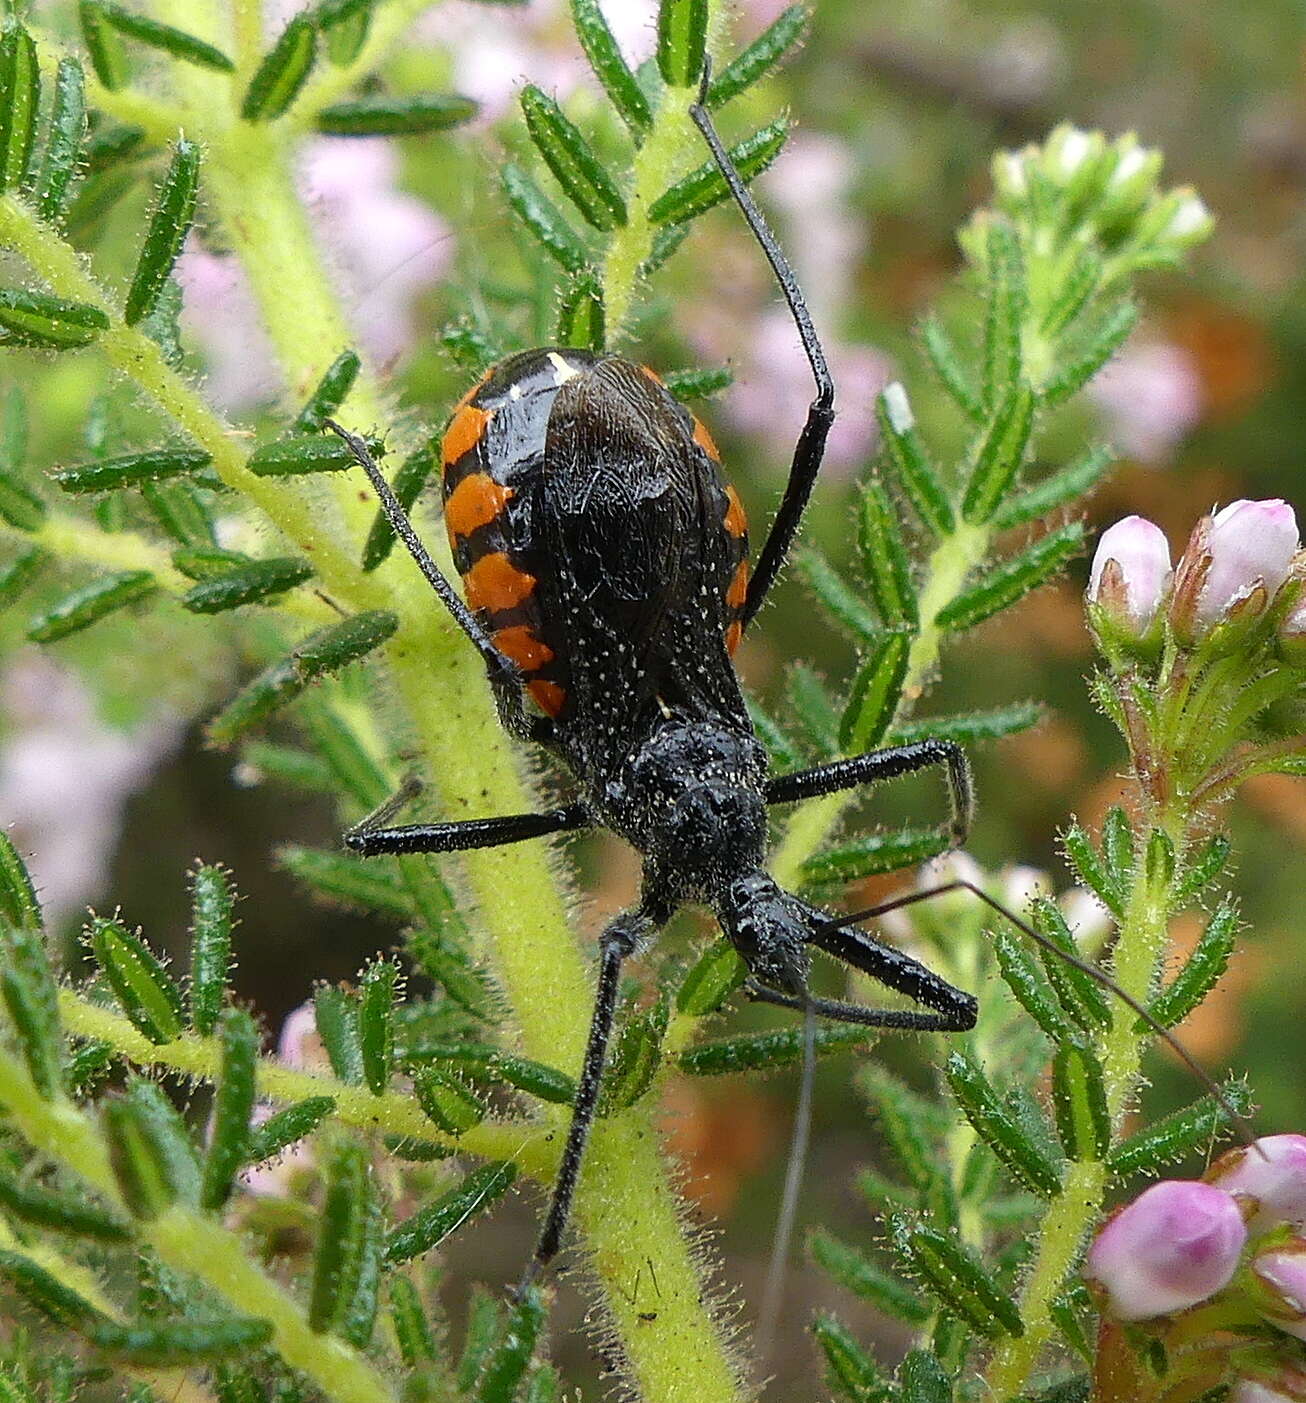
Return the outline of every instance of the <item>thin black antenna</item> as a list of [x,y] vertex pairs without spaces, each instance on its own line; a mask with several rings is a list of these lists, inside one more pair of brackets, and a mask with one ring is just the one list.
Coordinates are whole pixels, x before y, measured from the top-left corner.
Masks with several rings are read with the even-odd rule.
[[1030,940],[1088,976],[1115,996],[1171,1048],[1199,1082],[1207,1089],[1228,1118],[1247,1147],[1267,1158],[1257,1143],[1254,1127],[1248,1117],[1234,1107],[1223,1090],[1174,1035],[1143,1005],[1100,968],[1069,953],[975,884],[965,879],[957,879],[938,886],[907,894],[845,917],[830,920],[818,929],[827,930],[852,925],[955,891],[966,890],[1009,921]]
[[815,1065],[816,1014],[809,1000],[805,1007],[802,1078],[791,1138],[783,1190],[759,1316],[757,1335],[757,1350],[760,1367],[765,1371],[773,1352],[777,1327],[784,1296],[785,1280],[810,1141]]

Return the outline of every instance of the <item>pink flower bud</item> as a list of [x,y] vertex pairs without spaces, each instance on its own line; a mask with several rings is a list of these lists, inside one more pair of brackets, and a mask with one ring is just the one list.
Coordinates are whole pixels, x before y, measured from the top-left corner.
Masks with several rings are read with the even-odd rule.
[[1260,614],[1286,580],[1300,543],[1294,510],[1281,499],[1257,501],[1243,499],[1227,505],[1213,517],[1205,545],[1210,561],[1196,602],[1195,617],[1199,630],[1208,630],[1242,604]]
[[1150,627],[1171,579],[1171,563],[1168,543],[1163,532],[1150,520],[1134,515],[1117,522],[1102,534],[1093,559],[1087,596],[1089,603],[1098,606],[1115,625],[1135,637],[1142,637]]
[[1253,1263],[1255,1273],[1277,1298],[1270,1314],[1280,1328],[1299,1339],[1306,1340],[1306,1240],[1296,1239],[1281,1248],[1261,1254]]
[[1247,1234],[1238,1206],[1228,1193],[1199,1181],[1163,1181],[1149,1188],[1112,1218],[1099,1233],[1089,1251],[1084,1274],[1105,1288],[1110,1315],[1125,1321],[1143,1320],[1187,1309],[1222,1289],[1234,1274]]
[[1253,1233],[1263,1232],[1280,1223],[1288,1223],[1300,1230],[1306,1229],[1306,1135],[1282,1134],[1258,1138],[1255,1147],[1239,1147],[1222,1156],[1207,1175],[1207,1181],[1229,1193],[1256,1200],[1256,1212],[1247,1225]]

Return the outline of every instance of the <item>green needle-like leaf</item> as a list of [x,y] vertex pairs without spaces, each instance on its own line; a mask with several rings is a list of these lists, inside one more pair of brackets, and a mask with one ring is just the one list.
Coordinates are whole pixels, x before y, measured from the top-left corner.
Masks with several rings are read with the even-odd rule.
[[502,1335],[487,1359],[474,1396],[474,1403],[513,1403],[530,1362],[546,1314],[535,1291],[531,1288],[509,1313]]
[[1057,1166],[1050,1162],[1039,1146],[1001,1101],[982,1069],[961,1052],[953,1052],[946,1063],[945,1074],[958,1105],[975,1131],[1020,1184],[1044,1197],[1053,1197],[1060,1187],[1061,1176]]
[[75,349],[91,344],[110,324],[108,316],[100,309],[47,294],[16,289],[0,289],[0,347],[6,346],[55,350]]
[[[393,492],[406,512],[410,511],[439,461],[439,445],[437,440],[431,438],[405,459],[398,469],[391,484]],[[375,570],[389,555],[396,539],[392,526],[379,508],[369,533],[362,554],[362,570],[367,571]]]
[[18,1047],[38,1092],[47,1099],[53,1099],[62,1088],[64,1044],[59,1013],[57,987],[40,925],[11,924],[0,929],[0,992]]
[[1032,429],[1036,401],[1032,390],[1025,383],[1017,383],[1008,390],[995,410],[987,433],[980,445],[962,502],[962,515],[971,524],[983,524],[991,518],[1005,498],[1022,467]]
[[221,866],[201,864],[194,869],[191,881],[192,908],[189,1007],[191,1022],[197,1033],[206,1036],[214,1030],[225,998],[231,963],[234,893],[229,873]]
[[[1108,1167],[1112,1174],[1121,1178],[1137,1173],[1157,1174],[1167,1165],[1178,1162],[1194,1152],[1208,1154],[1214,1138],[1229,1125],[1227,1112],[1214,1097],[1208,1095],[1186,1107],[1150,1124],[1120,1144],[1109,1156]],[[1225,1097],[1238,1113],[1246,1115],[1251,1108],[1251,1098],[1245,1086],[1237,1082],[1225,1084],[1222,1088]]]
[[872,480],[863,485],[858,522],[859,559],[881,617],[887,625],[916,625],[918,614],[910,558],[897,516],[888,494],[879,482]]
[[992,525],[999,530],[1005,530],[1036,521],[1060,509],[1071,506],[1089,495],[1115,461],[1113,451],[1100,445],[1090,450],[1070,465],[1019,494],[1008,498],[995,514]]
[[520,97],[528,132],[558,182],[588,223],[603,232],[626,224],[627,214],[625,204],[617,185],[598,159],[578,127],[569,119],[554,100],[534,85],[527,85]]
[[359,1008],[359,1034],[365,1081],[371,1091],[380,1096],[388,1087],[394,1064],[394,1017],[398,971],[390,960],[379,960],[368,964],[361,981]]
[[51,474],[52,479],[63,491],[74,495],[112,491],[199,473],[211,464],[211,455],[202,449],[181,447],[165,447],[156,449],[99,459],[93,462],[62,468]]
[[[654,201],[648,211],[649,221],[655,225],[679,224],[690,220],[730,198],[729,190],[715,163],[709,162],[702,165],[673,185]],[[783,119],[778,119],[731,148],[729,154],[742,179],[747,183],[769,167],[782,149],[788,134],[788,123]]]
[[[700,1044],[681,1053],[677,1059],[681,1068],[692,1075],[712,1076],[759,1070],[795,1064],[803,1057],[804,1030],[800,1025],[772,1032],[744,1035]],[[864,1045],[875,1039],[875,1031],[866,1028],[833,1025],[818,1027],[815,1040],[817,1055],[825,1055]]]
[[915,417],[905,391],[896,381],[877,398],[876,411],[886,456],[897,482],[926,528],[939,538],[953,530],[955,519],[951,504],[929,456],[915,422]]
[[63,221],[82,162],[87,130],[83,69],[77,59],[66,57],[60,59],[57,69],[44,156],[35,182],[34,205],[41,219],[55,227]]
[[194,217],[199,182],[200,154],[198,146],[187,140],[178,140],[170,166],[159,188],[132,283],[126,298],[124,316],[128,325],[135,325],[153,310],[178,258]]
[[[1167,1028],[1177,1026],[1202,1003],[1224,974],[1237,943],[1239,925],[1237,904],[1226,896],[1209,920],[1188,960],[1170,983],[1151,1003],[1149,1010],[1153,1018]],[[1141,1033],[1148,1027],[1141,1018],[1135,1025]]]
[[901,1220],[895,1220],[892,1237],[893,1245],[907,1267],[925,1283],[947,1309],[961,1318],[979,1334],[988,1339],[1022,1335],[1024,1328],[1017,1305],[995,1283],[992,1273],[959,1238],[923,1225],[912,1226]]
[[860,599],[844,582],[838,571],[833,568],[826,557],[814,548],[809,548],[797,556],[795,563],[805,583],[832,619],[849,633],[857,643],[864,644],[877,639],[882,632],[877,621]]
[[405,1262],[432,1249],[474,1216],[484,1211],[507,1190],[515,1178],[516,1168],[511,1162],[491,1162],[475,1170],[458,1186],[425,1207],[394,1229],[386,1240],[385,1259],[393,1265]]
[[588,268],[588,256],[584,244],[565,218],[527,174],[513,163],[507,163],[502,167],[501,178],[505,194],[510,206],[531,233],[563,268],[573,274],[579,275]]
[[32,641],[46,643],[61,639],[90,626],[110,614],[142,599],[156,588],[153,576],[146,571],[131,571],[102,578],[66,596],[27,623],[26,636]]
[[232,60],[219,49],[184,31],[136,13],[119,5],[100,0],[97,6],[100,17],[120,33],[168,53],[184,62],[215,71],[232,72],[235,66]]
[[361,1280],[369,1236],[376,1233],[377,1203],[370,1162],[364,1145],[345,1141],[333,1148],[326,1170],[326,1191],[320,1221],[309,1309],[309,1325],[317,1332],[333,1331],[342,1324],[353,1303]]
[[592,274],[586,273],[571,281],[564,291],[559,308],[557,342],[560,346],[573,347],[597,353],[604,351],[606,338],[605,307],[601,284]]
[[840,725],[840,746],[845,753],[858,754],[874,748],[881,743],[891,724],[898,708],[907,671],[912,635],[900,630],[880,634],[861,664],[854,679]]
[[1125,301],[1118,304],[1104,316],[1073,358],[1060,362],[1056,371],[1040,387],[1041,399],[1046,405],[1058,405],[1068,399],[1092,379],[1121,346],[1136,326],[1141,313],[1133,302]]
[[28,870],[8,833],[0,831],[0,922],[10,926],[40,931],[42,927],[42,915],[35,888]]
[[131,932],[119,921],[96,917],[88,928],[87,942],[124,1012],[136,1028],[155,1044],[174,1041],[183,1031],[183,1006],[179,989],[163,964],[148,947],[138,933]]
[[708,12],[708,0],[661,0],[658,17],[656,55],[658,67],[664,82],[670,87],[687,88],[697,82],[702,70],[705,53]]
[[116,91],[126,83],[128,76],[127,58],[120,34],[109,24],[103,12],[103,6],[96,0],[80,0],[78,13],[84,43],[97,78],[108,91]]
[[42,1229],[104,1243],[120,1243],[131,1240],[131,1230],[126,1224],[80,1194],[76,1197],[47,1189],[33,1183],[24,1183],[0,1171],[0,1206],[20,1221]]
[[747,975],[747,969],[734,947],[725,939],[712,943],[685,976],[676,994],[676,1007],[678,1012],[700,1018],[718,1010],[743,983]]
[[40,101],[40,74],[35,45],[27,31],[19,25],[11,25],[0,37],[0,191],[16,189],[25,182],[30,168]]
[[1053,1064],[1053,1105],[1059,1134],[1067,1156],[1076,1161],[1099,1161],[1106,1156],[1111,1140],[1111,1126],[1101,1065],[1093,1052],[1084,1045],[1066,1042],[1058,1049]]
[[311,17],[305,12],[292,17],[273,47],[265,56],[250,82],[241,107],[241,115],[246,121],[259,122],[274,120],[286,112],[307,80],[316,58],[317,29]]
[[600,8],[599,0],[571,0],[572,19],[577,35],[595,74],[618,113],[638,142],[642,138],[652,121],[652,112],[647,98],[627,64]]
[[299,435],[320,434],[324,426],[324,421],[335,414],[353,386],[361,367],[361,359],[355,351],[348,348],[339,354],[324,373],[321,379],[291,425],[292,433]]
[[918,865],[949,850],[954,845],[951,836],[933,827],[906,827],[864,835],[848,843],[828,849],[804,863],[804,881],[825,888]]
[[1084,536],[1083,522],[1073,521],[1046,535],[1018,555],[1005,561],[955,598],[935,616],[938,627],[954,631],[969,629],[1009,607],[1056,575],[1082,548]]
[[307,1137],[334,1111],[337,1102],[330,1096],[316,1096],[293,1104],[278,1112],[258,1127],[252,1129],[247,1149],[249,1162],[257,1164],[274,1158],[291,1145]]
[[207,1152],[204,1163],[200,1194],[200,1206],[211,1212],[220,1211],[230,1195],[234,1176],[249,1160],[250,1122],[255,1100],[255,1078],[259,1039],[253,1020],[245,1010],[232,1008],[225,1011],[219,1021],[218,1034],[221,1047],[221,1065],[214,1102]]
[[934,371],[946,391],[971,420],[978,421],[983,417],[983,405],[978,392],[966,370],[948,332],[936,317],[930,316],[922,323],[921,332],[923,344]]
[[809,1249],[814,1261],[840,1285],[867,1301],[878,1311],[916,1327],[922,1326],[931,1314],[931,1307],[894,1275],[877,1264],[858,1249],[822,1229],[816,1229],[809,1239]]
[[725,67],[715,76],[709,86],[706,103],[709,109],[719,108],[752,86],[779,64],[805,33],[810,16],[805,5],[795,4],[785,9],[766,30],[748,45]]
[[253,603],[271,600],[312,578],[313,568],[307,560],[292,558],[272,558],[252,562],[201,582],[182,596],[182,606],[194,613],[215,614]]
[[471,99],[453,94],[424,94],[401,97],[378,95],[355,98],[325,107],[316,115],[317,130],[329,135],[363,137],[428,134],[449,129],[469,121],[479,110],[479,104]]
[[124,1094],[108,1098],[101,1106],[101,1122],[111,1162],[124,1202],[135,1218],[154,1219],[174,1203],[195,1204],[200,1189],[200,1170],[183,1121],[159,1085],[136,1077]]
[[871,1355],[866,1352],[843,1323],[828,1315],[822,1314],[813,1322],[812,1329],[826,1363],[826,1382],[843,1403],[890,1403],[897,1395]]

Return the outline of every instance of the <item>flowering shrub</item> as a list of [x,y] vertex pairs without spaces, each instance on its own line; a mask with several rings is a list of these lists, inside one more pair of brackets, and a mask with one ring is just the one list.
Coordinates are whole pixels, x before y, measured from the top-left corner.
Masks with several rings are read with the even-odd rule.
[[[380,434],[397,493],[421,517],[439,427],[392,411],[382,373],[411,330],[407,296],[449,253],[377,147],[336,184],[306,158],[331,142],[444,133],[472,210],[456,229],[456,315],[436,338],[465,379],[508,350],[544,340],[601,351],[675,322],[659,277],[674,257],[690,268],[700,217],[729,196],[687,116],[709,53],[717,60],[708,92],[747,180],[770,165],[789,135],[767,81],[810,22],[798,5],[734,46],[721,0],[661,0],[651,61],[633,68],[595,0],[571,0],[572,30],[593,74],[567,101],[528,83],[496,127],[513,154],[491,178],[472,100],[419,84],[430,69],[400,51],[418,0],[318,0],[265,29],[259,7],[84,2],[38,26],[10,17],[0,41],[0,340],[40,395],[80,395],[81,446],[53,471],[27,460],[23,395],[9,397],[0,438],[0,530],[14,549],[0,576],[10,635],[58,651],[130,696],[151,651],[183,678],[171,700],[244,775],[330,796],[343,828],[401,795],[452,813],[524,812],[537,788],[503,737],[480,666],[403,554],[325,419]],[[507,1301],[494,1280],[469,1300],[443,1301],[439,1263],[516,1184],[548,1185],[573,1100],[592,987],[556,859],[533,843],[445,862],[411,854],[366,865],[334,847],[288,846],[278,857],[311,895],[357,907],[402,930],[348,985],[319,983],[273,1052],[230,986],[239,942],[271,937],[252,911],[236,931],[236,877],[215,861],[192,868],[190,962],[180,976],[122,913],[89,917],[83,965],[61,960],[17,843],[0,837],[0,1288],[17,1329],[0,1343],[0,1396],[23,1403],[111,1383],[135,1396],[245,1403],[559,1400],[571,1387],[550,1359],[551,1283]],[[905,1322],[913,1345],[896,1371],[832,1313],[811,1326],[826,1389],[843,1401],[1116,1397],[1119,1378],[1179,1403],[1193,1379],[1261,1398],[1301,1394],[1300,1137],[1270,1137],[1199,1184],[1159,1183],[1103,1228],[1086,1262],[1103,1310],[1079,1274],[1110,1190],[1209,1147],[1251,1103],[1232,1081],[1169,1118],[1130,1126],[1149,1046],[1201,1004],[1225,970],[1239,928],[1220,816],[1248,775],[1301,770],[1303,742],[1280,719],[1301,686],[1306,634],[1296,520],[1283,502],[1238,502],[1201,521],[1175,569],[1163,536],[1136,517],[1105,533],[1092,568],[1088,617],[1104,658],[1095,693],[1126,741],[1133,796],[1093,834],[1072,819],[1061,835],[1077,887],[1056,901],[1022,868],[996,881],[954,856],[950,876],[976,889],[902,908],[892,933],[982,1001],[977,1027],[948,1048],[938,1091],[922,1092],[866,1057],[855,1075],[898,1168],[861,1181],[886,1230],[879,1245],[814,1231],[807,1250],[833,1280]],[[878,432],[878,454],[858,493],[857,560],[844,571],[809,546],[797,573],[855,654],[842,688],[797,661],[780,704],[753,712],[777,772],[931,734],[975,746],[1033,726],[1038,705],[916,714],[955,641],[1058,575],[1085,543],[1077,506],[1112,466],[1104,447],[1068,453],[1061,414],[1131,335],[1143,273],[1179,264],[1212,223],[1195,193],[1162,187],[1158,152],[1066,126],[993,162],[994,196],[961,231],[962,273],[919,329],[931,380],[909,367],[869,402],[882,362],[864,347],[841,357],[866,389],[849,463]],[[731,1403],[755,1395],[754,1371],[708,1284],[716,1265],[686,1221],[659,1150],[658,1092],[669,1081],[795,1065],[802,1031],[712,1028],[741,983],[738,957],[720,942],[692,958],[652,951],[639,989],[627,989],[576,1210],[576,1257],[592,1280],[611,1367],[648,1403]],[[838,904],[854,884],[939,857],[955,839],[937,822],[838,837],[847,800],[831,795],[796,809],[775,838],[775,877]],[[1163,982],[1171,916],[1213,906],[1188,962]],[[728,387],[728,368],[685,366],[665,381],[685,401]],[[517,261],[482,260],[476,230],[511,218]],[[245,298],[266,341],[213,324]],[[820,1029],[820,1054],[866,1045],[865,1028]],[[192,340],[206,346],[210,387],[191,374]],[[229,413],[275,399],[272,415],[233,425]],[[118,208],[139,216],[125,260]],[[369,311],[370,277],[396,277]],[[211,658],[239,658],[239,689]],[[387,268],[386,246],[424,267]]]

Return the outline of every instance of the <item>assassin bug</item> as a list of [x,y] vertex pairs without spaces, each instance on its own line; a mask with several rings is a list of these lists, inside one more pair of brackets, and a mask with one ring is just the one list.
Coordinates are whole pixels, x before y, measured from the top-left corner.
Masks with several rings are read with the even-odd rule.
[[[952,806],[951,837],[964,842],[972,811],[969,766],[956,743],[928,739],[773,777],[746,710],[731,655],[771,590],[793,544],[833,423],[834,384],[794,273],[716,134],[700,95],[693,117],[788,302],[816,387],[777,513],[750,576],[744,514],[706,428],[673,398],[653,372],[620,356],[553,347],[525,351],[496,365],[455,408],[442,442],[445,521],[466,604],[434,562],[361,439],[332,423],[366,471],[394,530],[484,662],[505,729],[550,751],[576,777],[579,798],[549,812],[389,827],[382,812],[346,834],[347,845],[362,855],[461,851],[601,825],[624,837],[644,859],[641,898],[601,932],[596,999],[567,1141],[547,1214],[522,1290],[558,1253],[596,1109],[624,964],[688,901],[708,906],[747,966],[750,998],[833,1020],[872,1027],[963,1032],[976,1024],[976,1000],[906,954],[879,942],[853,923],[885,909],[836,918],[783,889],[764,871],[768,807],[871,784],[934,766],[943,770]],[[918,1003],[918,1009],[880,1009],[816,997],[808,989],[809,947],[816,947]],[[1045,939],[1011,916],[1035,940]]]

